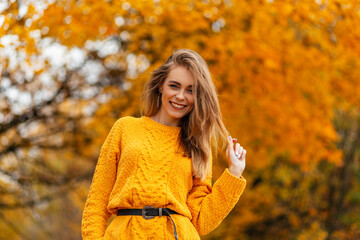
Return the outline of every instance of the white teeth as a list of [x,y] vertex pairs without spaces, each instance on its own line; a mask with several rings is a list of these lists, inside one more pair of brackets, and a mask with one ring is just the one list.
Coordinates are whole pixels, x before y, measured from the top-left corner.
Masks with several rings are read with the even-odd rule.
[[186,106],[179,105],[172,102],[170,103],[177,108],[184,108]]

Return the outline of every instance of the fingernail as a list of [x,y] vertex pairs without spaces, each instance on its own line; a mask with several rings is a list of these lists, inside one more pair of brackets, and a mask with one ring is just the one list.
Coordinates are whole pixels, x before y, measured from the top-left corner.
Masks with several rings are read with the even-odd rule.
[[237,152],[236,150],[235,155],[239,155],[238,150]]
[[229,140],[232,140],[231,136],[229,136]]

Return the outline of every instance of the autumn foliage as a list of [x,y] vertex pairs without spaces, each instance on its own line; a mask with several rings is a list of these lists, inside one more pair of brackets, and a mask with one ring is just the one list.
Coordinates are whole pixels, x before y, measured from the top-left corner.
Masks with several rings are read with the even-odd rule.
[[[218,91],[225,124],[230,132],[247,150],[247,166],[244,176],[248,182],[244,195],[223,224],[203,239],[355,239],[360,238],[360,49],[360,3],[354,0],[315,1],[277,0],[261,0],[143,1],[67,0],[43,1],[9,1],[5,3],[0,18],[0,209],[0,239],[80,239],[80,227],[81,215],[101,145],[115,120],[121,116],[141,114],[139,98],[144,84],[154,69],[164,62],[174,49],[187,48],[195,50],[207,61]],[[224,170],[226,162],[220,152],[214,171],[215,178]]]

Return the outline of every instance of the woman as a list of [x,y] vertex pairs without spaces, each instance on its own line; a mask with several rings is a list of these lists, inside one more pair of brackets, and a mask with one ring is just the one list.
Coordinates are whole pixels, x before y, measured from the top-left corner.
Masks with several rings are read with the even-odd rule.
[[[194,51],[183,49],[174,52],[164,64],[154,71],[152,77],[145,87],[144,93],[145,115],[140,118],[124,117],[116,121],[102,146],[83,214],[82,225],[82,239],[197,239],[216,228],[236,204],[245,187],[246,182],[242,175],[245,165],[246,151],[228,135],[222,122],[220,110],[215,88],[205,61]],[[226,153],[229,166],[211,187],[212,163],[211,145],[216,146],[219,141],[227,144]],[[111,214],[117,215],[107,227]]]

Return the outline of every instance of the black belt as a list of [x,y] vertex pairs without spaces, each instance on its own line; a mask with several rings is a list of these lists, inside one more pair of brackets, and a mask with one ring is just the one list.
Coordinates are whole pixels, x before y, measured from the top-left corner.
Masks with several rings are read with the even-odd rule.
[[145,206],[144,208],[140,209],[118,209],[117,214],[117,216],[130,215],[137,215],[141,216],[145,219],[151,219],[155,217],[156,216],[169,216],[172,221],[174,229],[174,235],[176,240],[178,240],[178,238],[175,224],[171,216],[169,215],[174,214],[178,214],[177,212],[172,210],[168,208],[156,208],[149,206]]

